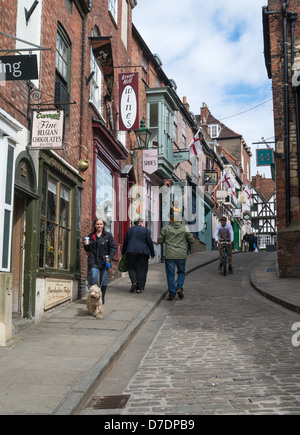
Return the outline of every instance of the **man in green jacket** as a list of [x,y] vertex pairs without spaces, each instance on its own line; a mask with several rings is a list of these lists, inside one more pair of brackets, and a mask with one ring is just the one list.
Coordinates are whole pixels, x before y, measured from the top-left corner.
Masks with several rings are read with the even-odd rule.
[[[194,241],[193,237],[188,228],[179,221],[173,221],[171,220],[169,225],[162,228],[157,240],[159,244],[165,243],[165,267],[169,293],[167,300],[171,301],[175,299],[177,293],[180,299],[184,298],[183,290],[183,286],[185,278],[185,269],[187,254],[187,243],[193,243]],[[177,267],[177,284],[175,278],[175,267]]]

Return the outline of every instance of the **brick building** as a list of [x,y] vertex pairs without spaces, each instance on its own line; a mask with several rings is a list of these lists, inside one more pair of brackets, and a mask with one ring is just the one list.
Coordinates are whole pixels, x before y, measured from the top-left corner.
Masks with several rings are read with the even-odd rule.
[[272,81],[276,151],[275,152],[277,211],[278,234],[277,241],[277,272],[279,277],[300,277],[300,204],[299,200],[300,194],[300,137],[299,114],[299,70],[300,54],[299,50],[300,32],[300,0],[287,1],[269,0],[267,6],[263,8],[264,53],[267,72],[268,76]]

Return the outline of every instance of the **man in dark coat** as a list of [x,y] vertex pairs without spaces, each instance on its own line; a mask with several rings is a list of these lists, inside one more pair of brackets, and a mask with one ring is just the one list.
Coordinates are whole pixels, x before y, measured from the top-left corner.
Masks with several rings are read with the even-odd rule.
[[149,255],[153,259],[155,256],[154,246],[148,229],[144,227],[144,223],[143,219],[138,219],[134,222],[134,226],[129,228],[126,234],[123,242],[122,255],[126,255],[129,276],[132,284],[130,291],[140,293],[144,290],[148,269],[148,265]]

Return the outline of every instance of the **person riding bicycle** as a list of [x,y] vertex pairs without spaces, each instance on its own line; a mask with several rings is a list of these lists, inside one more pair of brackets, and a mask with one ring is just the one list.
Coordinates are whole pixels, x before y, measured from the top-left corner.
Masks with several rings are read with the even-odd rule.
[[224,245],[228,255],[229,269],[228,267],[229,272],[233,273],[232,264],[232,246],[234,239],[234,234],[232,226],[230,223],[227,223],[227,219],[224,215],[220,219],[220,224],[218,224],[215,230],[215,235],[214,233],[215,240],[218,246],[219,254],[219,258],[220,264],[218,270],[221,271],[222,269],[222,254]]

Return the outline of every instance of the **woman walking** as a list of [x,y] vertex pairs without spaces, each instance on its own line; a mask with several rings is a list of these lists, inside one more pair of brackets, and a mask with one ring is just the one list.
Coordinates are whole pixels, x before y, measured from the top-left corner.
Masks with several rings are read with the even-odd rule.
[[88,238],[86,237],[84,241],[84,248],[88,255],[88,266],[91,270],[91,285],[98,284],[99,272],[100,274],[100,283],[102,294],[102,303],[105,303],[105,296],[107,288],[107,279],[108,269],[107,265],[109,265],[116,252],[117,247],[114,239],[111,233],[105,230],[106,221],[96,218],[93,222],[94,231],[89,234]]
[[138,219],[134,222],[134,226],[128,229],[124,239],[122,251],[122,255],[126,255],[129,276],[132,284],[130,291],[140,293],[144,291],[148,269],[148,265],[149,255],[153,259],[155,255],[153,243],[148,229],[144,227],[144,222],[142,219]]

